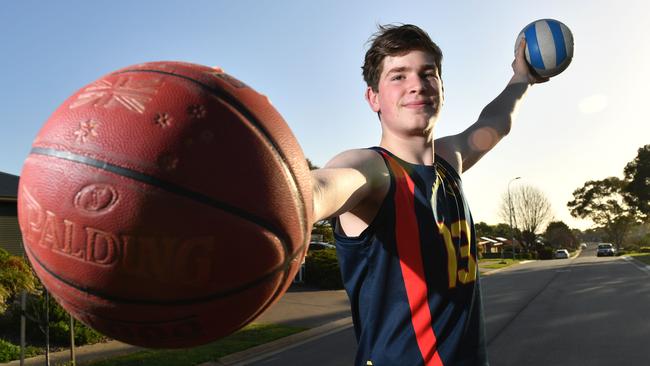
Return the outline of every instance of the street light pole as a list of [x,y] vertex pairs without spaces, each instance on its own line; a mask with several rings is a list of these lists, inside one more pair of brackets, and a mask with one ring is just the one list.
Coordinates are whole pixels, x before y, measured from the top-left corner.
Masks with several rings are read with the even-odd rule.
[[510,184],[514,181],[519,179],[522,177],[514,177],[508,184],[508,191],[509,213],[510,219],[511,239],[513,259],[514,261],[515,259],[515,249],[514,238],[513,219],[513,210],[511,198],[510,188]]

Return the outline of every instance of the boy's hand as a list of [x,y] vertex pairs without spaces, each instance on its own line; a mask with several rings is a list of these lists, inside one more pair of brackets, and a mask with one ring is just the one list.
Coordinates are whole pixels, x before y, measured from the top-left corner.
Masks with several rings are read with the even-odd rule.
[[541,77],[533,73],[530,66],[527,62],[525,56],[526,41],[525,38],[521,38],[521,39],[515,53],[515,58],[512,64],[514,74],[512,78],[511,83],[526,83],[531,84],[542,83],[547,81],[550,79],[547,77]]

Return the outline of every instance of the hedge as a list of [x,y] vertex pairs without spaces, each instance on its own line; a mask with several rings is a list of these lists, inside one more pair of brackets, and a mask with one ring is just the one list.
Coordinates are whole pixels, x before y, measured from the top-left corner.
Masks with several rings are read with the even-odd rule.
[[305,281],[307,284],[316,286],[325,289],[342,289],[343,287],[338,261],[335,249],[324,249],[322,250],[310,252],[306,258],[305,267]]

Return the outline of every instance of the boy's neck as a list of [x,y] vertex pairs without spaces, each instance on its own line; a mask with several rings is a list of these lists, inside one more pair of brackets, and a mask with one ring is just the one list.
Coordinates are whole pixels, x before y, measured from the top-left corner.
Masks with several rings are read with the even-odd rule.
[[432,137],[415,137],[411,136],[407,138],[383,135],[379,146],[388,150],[401,159],[412,164],[425,165],[433,165],[434,161],[434,141]]

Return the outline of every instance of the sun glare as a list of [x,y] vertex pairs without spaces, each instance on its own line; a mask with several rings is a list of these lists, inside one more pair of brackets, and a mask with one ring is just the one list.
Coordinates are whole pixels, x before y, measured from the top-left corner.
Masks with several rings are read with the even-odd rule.
[[600,94],[595,94],[597,95],[592,95],[582,99],[579,104],[580,111],[584,114],[591,114],[603,111],[608,105],[609,101],[607,96]]

